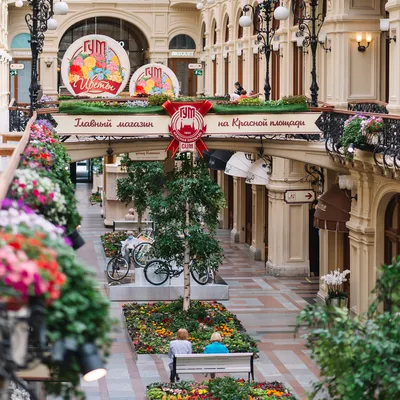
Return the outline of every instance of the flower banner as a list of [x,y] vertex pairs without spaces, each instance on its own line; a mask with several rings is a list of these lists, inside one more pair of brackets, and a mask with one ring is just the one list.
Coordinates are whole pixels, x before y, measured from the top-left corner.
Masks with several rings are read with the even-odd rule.
[[123,90],[128,82],[130,70],[130,64],[128,55],[121,45],[113,39],[102,35],[89,35],[76,40],[67,50],[63,58],[61,69],[63,81],[65,85],[72,95],[76,95],[93,97],[97,96],[110,97],[115,96]]

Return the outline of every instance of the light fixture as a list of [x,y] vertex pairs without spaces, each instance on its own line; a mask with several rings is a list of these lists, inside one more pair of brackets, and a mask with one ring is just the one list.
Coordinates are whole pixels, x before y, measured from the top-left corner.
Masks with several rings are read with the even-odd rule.
[[353,177],[350,175],[339,175],[338,178],[338,182],[340,189],[346,190],[350,190],[351,191],[353,189],[355,181]]
[[301,31],[297,31],[299,32],[296,32],[296,37],[297,47],[299,48],[303,47],[304,37],[302,32]]
[[92,343],[87,343],[80,346],[78,350],[78,358],[83,378],[87,382],[92,382],[100,379],[104,377],[107,373],[103,362],[98,354],[96,345]]
[[239,58],[242,54],[242,49],[238,48],[237,51],[237,55]]
[[259,53],[259,47],[258,46],[254,46],[253,49],[253,54],[256,55]]
[[204,6],[202,2],[200,2],[196,4],[197,11],[198,10],[202,10]]
[[57,22],[57,20],[53,18],[49,18],[47,22],[47,29],[50,30],[56,30],[58,25]]
[[[390,20],[387,18],[383,19],[380,19],[380,29],[382,33],[389,32],[390,26]],[[395,35],[392,37],[391,38],[389,34],[383,35],[385,39],[386,39],[390,42],[389,43],[393,40],[395,43],[396,41],[396,35]]]
[[354,153],[355,149],[354,148],[354,144],[352,143],[348,146],[347,151],[349,153]]
[[223,56],[224,59],[227,59],[228,57],[228,52],[224,51]]
[[211,60],[214,61],[215,61],[216,57],[216,54],[212,53],[214,54],[211,54]]
[[48,57],[50,58],[46,59],[45,63],[48,69],[49,68],[52,66],[53,62],[53,57]]
[[318,36],[318,39],[321,46],[325,51],[326,53],[331,52],[331,47],[326,47],[327,35],[325,32],[320,32]]
[[252,21],[251,17],[246,15],[242,15],[239,19],[239,25],[242,27],[250,27],[252,23]]
[[22,0],[18,0],[15,2],[15,6],[19,8],[22,7],[23,7],[23,2]]
[[279,6],[275,9],[274,14],[274,18],[277,20],[287,20],[289,16],[289,11],[286,7],[282,6]]
[[216,3],[216,0],[208,0],[208,4],[213,5]]
[[62,0],[57,2],[53,4],[53,10],[55,15],[64,15],[68,14],[69,10],[68,4]]
[[273,46],[272,44],[273,51],[277,52],[278,51],[280,50],[280,44],[278,40],[274,40],[273,42]]
[[356,34],[356,38],[358,45],[358,51],[361,52],[365,52],[366,50],[369,46],[372,40],[372,36],[370,33],[366,34],[366,39],[367,45],[361,45],[361,42],[363,38],[363,34],[362,33],[358,33]]

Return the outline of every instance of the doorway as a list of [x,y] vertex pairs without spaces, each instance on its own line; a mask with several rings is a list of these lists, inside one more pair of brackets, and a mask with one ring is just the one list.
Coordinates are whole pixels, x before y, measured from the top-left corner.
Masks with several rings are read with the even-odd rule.
[[248,184],[246,184],[246,205],[245,220],[245,224],[246,228],[245,231],[245,242],[249,245],[253,244],[252,243],[252,207],[252,185]]
[[70,171],[71,179],[74,184],[79,183],[92,183],[93,181],[93,166],[91,160],[82,160],[84,161],[79,161],[75,163],[71,163],[70,166]]
[[169,61],[169,67],[175,74],[179,82],[180,92],[181,96],[195,96],[197,92],[197,80],[193,69],[189,69],[188,65],[191,63],[197,63],[197,59],[187,58],[170,58]]
[[25,69],[18,70],[16,75],[10,77],[10,94],[11,98],[15,98],[17,103],[30,103],[29,89],[31,78],[31,68],[32,60],[27,60],[15,59],[12,61],[16,64],[23,64]]

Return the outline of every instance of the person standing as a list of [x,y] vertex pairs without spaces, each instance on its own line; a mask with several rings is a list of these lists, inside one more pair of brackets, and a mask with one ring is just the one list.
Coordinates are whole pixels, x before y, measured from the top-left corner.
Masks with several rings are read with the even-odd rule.
[[171,383],[175,382],[175,377],[179,382],[180,378],[175,372],[173,368],[174,356],[177,354],[192,354],[192,344],[188,340],[189,335],[186,329],[180,328],[177,333],[176,338],[177,339],[170,342],[169,347],[168,355],[170,359],[169,367],[171,372],[170,379]]
[[[207,345],[204,350],[204,354],[224,354],[229,353],[229,351],[227,347],[223,344],[222,343],[222,338],[220,334],[221,333],[215,332],[211,335],[211,344]],[[210,375],[211,379],[215,379],[215,373],[211,373]]]

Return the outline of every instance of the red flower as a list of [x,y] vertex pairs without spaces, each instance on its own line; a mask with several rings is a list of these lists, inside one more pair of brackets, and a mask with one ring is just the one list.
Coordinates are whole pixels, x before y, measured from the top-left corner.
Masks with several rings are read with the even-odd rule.
[[70,68],[70,74],[74,75],[83,76],[83,74],[81,70],[81,67],[77,65],[71,65]]

